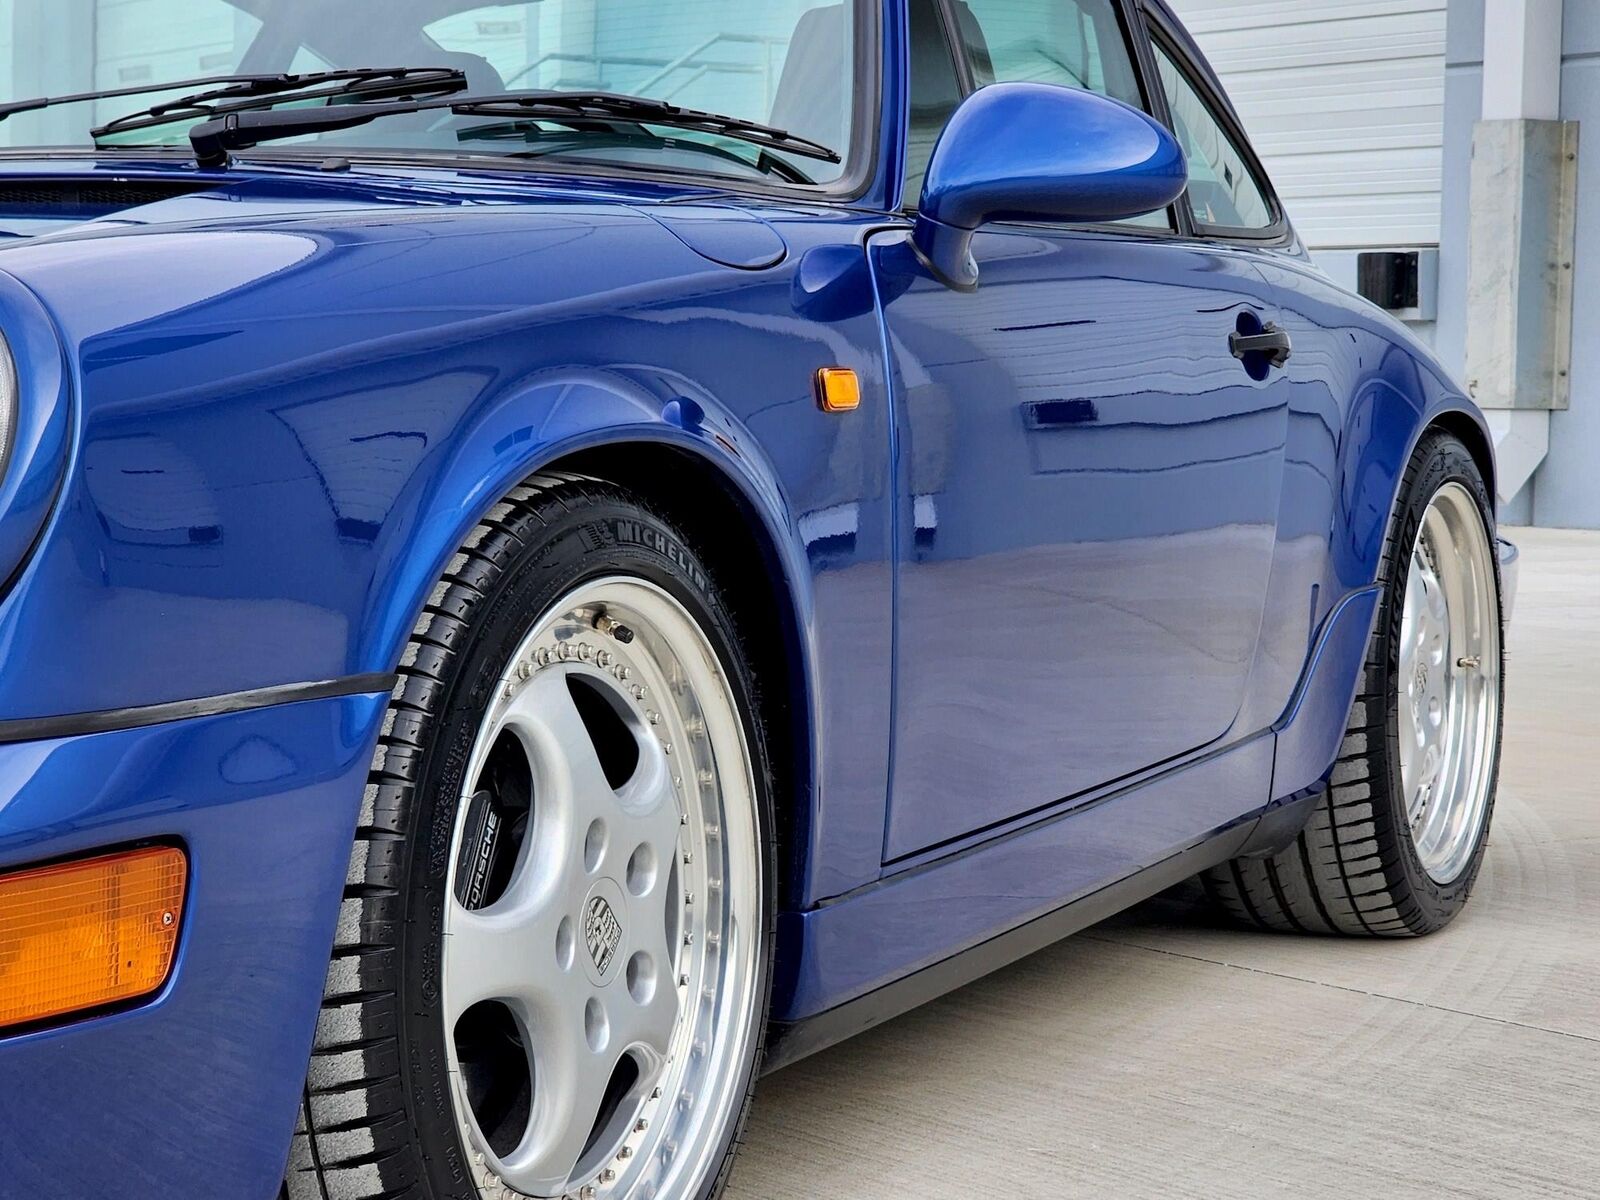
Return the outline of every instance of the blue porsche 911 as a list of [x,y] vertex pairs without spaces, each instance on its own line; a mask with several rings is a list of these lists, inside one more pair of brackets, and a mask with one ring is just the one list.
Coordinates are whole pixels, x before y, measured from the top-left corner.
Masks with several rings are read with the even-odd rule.
[[0,728],[0,1196],[8,1200],[692,1200],[723,1190],[757,1078],[1195,875],[1233,918],[1270,930],[1391,937],[1436,931],[1465,904],[1484,855],[1500,757],[1503,601],[1491,442],[1475,405],[1404,328],[1314,268],[1214,75],[1162,0],[4,0],[0,14]]

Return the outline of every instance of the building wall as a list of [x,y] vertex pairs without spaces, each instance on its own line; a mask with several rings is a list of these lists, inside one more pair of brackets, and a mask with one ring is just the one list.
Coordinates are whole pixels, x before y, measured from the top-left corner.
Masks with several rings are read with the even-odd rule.
[[[1502,521],[1574,528],[1600,528],[1600,306],[1594,302],[1600,295],[1600,4],[1592,0],[1565,0],[1564,15],[1561,117],[1581,124],[1574,290],[1575,302],[1570,408],[1550,415],[1550,453],[1523,492],[1502,508]],[[1457,373],[1463,371],[1465,355],[1468,198],[1473,123],[1480,117],[1484,42],[1484,0],[1451,0],[1447,40],[1439,311],[1435,345],[1446,364]]]
[[1299,231],[1312,248],[1436,245],[1438,241],[1447,0],[1172,0],[1174,8],[1218,72]]

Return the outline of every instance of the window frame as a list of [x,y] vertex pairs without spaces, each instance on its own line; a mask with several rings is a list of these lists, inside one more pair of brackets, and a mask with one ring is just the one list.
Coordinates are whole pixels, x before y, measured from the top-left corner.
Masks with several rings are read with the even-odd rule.
[[1292,229],[1280,199],[1232,105],[1208,71],[1201,69],[1162,10],[1154,5],[1140,0],[1137,10],[1146,36],[1141,41],[1144,52],[1141,68],[1160,97],[1161,119],[1170,131],[1175,128],[1156,59],[1157,50],[1166,55],[1205,106],[1246,166],[1272,217],[1271,224],[1258,229],[1216,225],[1196,220],[1186,189],[1177,213],[1195,238],[1257,246],[1288,245],[1292,239]]
[[[1170,127],[1165,96],[1148,56],[1148,37],[1136,0],[1110,0],[1126,47],[1142,101],[1142,112]],[[1053,222],[1003,222],[1001,227],[1112,234],[1138,240],[1161,239],[1188,239],[1194,236],[1185,203],[1176,203],[1166,208],[1168,219],[1166,227],[1133,225],[1121,222],[1079,223]],[[960,27],[949,0],[934,0],[947,50],[952,60],[963,103],[977,90],[971,64],[955,31]],[[920,197],[905,196],[902,189],[900,212],[914,217]],[[908,77],[906,111],[901,132],[902,141],[909,139],[910,81]]]

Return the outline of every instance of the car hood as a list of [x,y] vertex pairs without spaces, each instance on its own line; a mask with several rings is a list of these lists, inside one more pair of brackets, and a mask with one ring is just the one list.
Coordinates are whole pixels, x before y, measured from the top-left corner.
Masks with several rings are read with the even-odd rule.
[[97,159],[9,160],[0,161],[0,266],[8,261],[4,253],[22,245],[178,230],[246,229],[343,220],[366,222],[383,217],[460,215],[517,212],[528,220],[569,218],[574,212],[647,217],[705,260],[740,269],[760,269],[780,263],[788,250],[775,228],[747,205],[732,203],[707,190],[522,176],[507,180],[450,170],[355,169],[335,159],[328,170],[298,167],[203,171],[168,161],[112,162]]

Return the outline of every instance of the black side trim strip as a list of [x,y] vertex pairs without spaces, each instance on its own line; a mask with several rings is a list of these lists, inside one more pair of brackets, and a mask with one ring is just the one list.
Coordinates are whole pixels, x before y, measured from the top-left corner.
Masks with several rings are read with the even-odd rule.
[[0,720],[0,743],[33,741],[145,727],[173,721],[226,714],[291,703],[360,694],[391,692],[398,678],[394,673],[371,673],[308,683],[278,685],[209,697],[134,707],[43,717]]
[[1212,866],[1228,861],[1245,845],[1259,822],[1249,819],[1141,871],[1117,881],[1017,927],[834,1008],[796,1022],[774,1022],[769,1026],[763,1073],[771,1073],[973,981],[1121,911]]

